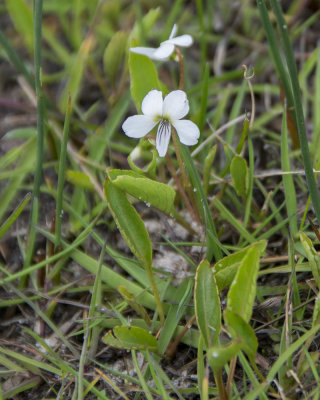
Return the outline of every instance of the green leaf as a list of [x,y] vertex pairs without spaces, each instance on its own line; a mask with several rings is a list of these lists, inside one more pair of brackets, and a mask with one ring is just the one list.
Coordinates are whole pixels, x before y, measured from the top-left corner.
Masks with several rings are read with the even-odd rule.
[[134,197],[146,203],[147,207],[151,205],[168,214],[172,212],[175,195],[175,190],[167,185],[141,176],[133,171],[127,171],[113,170],[108,172],[108,175],[114,185]]
[[248,170],[247,163],[245,159],[239,156],[235,156],[232,160],[230,167],[230,171],[233,184],[238,195],[243,197],[246,196],[248,190],[249,182]]
[[235,276],[239,266],[243,259],[247,254],[250,249],[254,247],[258,249],[260,253],[263,253],[267,245],[267,240],[262,240],[252,244],[244,249],[233,254],[225,257],[217,262],[213,267],[213,271],[214,271],[217,284],[219,292],[226,287],[230,286]]
[[122,236],[133,253],[146,269],[151,270],[152,256],[152,250],[150,238],[142,220],[136,210],[130,203],[126,196],[126,194],[109,180],[105,180],[105,194],[111,212],[114,218]]
[[213,372],[217,372],[222,369],[225,365],[241,351],[241,343],[235,342],[231,342],[231,343],[223,347],[213,347],[207,350],[207,358],[210,366],[213,371]]
[[66,173],[66,179],[71,183],[76,186],[83,188],[87,190],[94,191],[95,189],[89,177],[89,176],[82,172],[81,171],[67,170]]
[[196,273],[195,282],[194,299],[195,297],[195,311],[198,325],[204,340],[206,348],[208,348],[216,344],[221,330],[221,318],[220,301],[216,282],[208,261],[204,260],[199,265]]
[[148,92],[154,89],[161,90],[161,85],[159,81],[157,71],[154,65],[150,59],[146,56],[142,55],[132,52],[130,52],[129,57],[129,68],[131,83],[130,90],[131,88],[131,94],[138,112],[142,111],[141,110],[141,105],[142,101]]
[[111,39],[105,50],[103,58],[104,69],[105,73],[109,79],[109,80],[114,86],[116,83],[116,78],[123,62],[128,39],[127,34],[123,31],[117,31]]
[[254,331],[250,325],[242,318],[237,314],[227,309],[226,310],[224,316],[228,329],[232,336],[232,339],[239,341],[241,338],[242,348],[246,353],[251,361],[253,361],[258,347],[258,342]]
[[217,145],[214,145],[209,151],[204,161],[203,176],[203,188],[206,195],[208,194],[209,181],[210,177],[211,169],[216,153],[217,149]]
[[259,267],[260,252],[256,247],[252,247],[247,252],[247,253],[239,265],[237,273],[232,283],[228,294],[227,309],[239,315],[247,322],[250,320],[252,313],[254,301],[256,293],[256,283]]
[[104,343],[113,347],[131,350],[146,350],[157,352],[158,348],[157,341],[155,337],[145,330],[139,327],[131,326],[118,326],[112,329],[114,330],[108,332],[102,339]]
[[316,282],[319,289],[320,289],[320,260],[319,256],[317,252],[312,244],[311,240],[308,238],[304,232],[300,232],[300,239],[303,247],[306,253],[311,269],[314,278]]

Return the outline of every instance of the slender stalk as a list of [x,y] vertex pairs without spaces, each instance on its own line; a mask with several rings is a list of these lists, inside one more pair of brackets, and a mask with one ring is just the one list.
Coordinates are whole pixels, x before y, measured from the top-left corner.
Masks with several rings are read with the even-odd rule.
[[[31,262],[35,245],[36,233],[35,227],[38,223],[40,187],[42,179],[43,150],[44,148],[44,121],[45,105],[41,87],[41,68],[42,54],[41,50],[42,42],[42,10],[43,0],[34,0],[34,52],[35,74],[35,85],[37,101],[37,144],[36,163],[33,192],[33,200],[31,214],[31,224],[28,241],[28,248],[23,268],[27,268]],[[26,276],[20,281],[20,288],[26,285],[27,276]]]
[[178,57],[179,61],[179,72],[180,70],[179,79],[179,88],[180,90],[184,90],[184,67],[183,56],[180,50],[176,47],[175,46],[175,51]]
[[228,400],[227,394],[225,388],[222,377],[222,370],[218,370],[214,375],[215,381],[218,389],[219,395],[219,399],[222,400]]
[[198,219],[194,210],[187,195],[182,186],[178,176],[175,170],[171,159],[169,155],[170,154],[166,154],[166,159],[169,170],[174,180],[178,190],[182,197],[189,212],[193,219],[194,220],[198,220]]

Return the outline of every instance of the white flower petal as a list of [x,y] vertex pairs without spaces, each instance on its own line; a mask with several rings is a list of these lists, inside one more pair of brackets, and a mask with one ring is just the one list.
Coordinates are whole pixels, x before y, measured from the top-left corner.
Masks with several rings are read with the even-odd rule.
[[174,121],[173,125],[176,130],[178,135],[181,142],[182,143],[186,145],[193,145],[197,144],[200,134],[200,133],[199,129],[197,125],[191,121],[187,120],[181,120],[177,121]]
[[163,104],[163,117],[169,117],[172,121],[180,119],[184,117],[189,111],[189,103],[185,92],[181,90],[177,90],[169,93],[165,98]]
[[156,137],[156,146],[158,153],[160,157],[164,157],[167,151],[171,135],[171,124],[167,121],[161,121],[159,125]]
[[140,138],[144,136],[149,132],[151,131],[153,127],[158,123],[154,122],[150,117],[143,115],[136,115],[134,116],[128,117],[123,124],[122,127],[123,130],[128,137],[135,138]]
[[142,102],[141,109],[143,114],[150,117],[151,118],[155,121],[157,116],[161,117],[162,115],[163,101],[162,96],[162,92],[154,89],[149,92],[144,98]]
[[179,36],[168,40],[162,43],[161,45],[164,45],[169,43],[174,45],[177,46],[186,47],[190,47],[193,43],[193,39],[191,35],[184,34],[186,35]]
[[169,37],[169,40],[175,37],[175,36],[177,32],[177,24],[174,24],[173,28]]
[[147,47],[134,47],[129,49],[131,50],[129,51],[139,54],[144,55],[152,59],[154,58],[154,53],[159,49]]
[[167,40],[165,44],[161,43],[160,47],[157,49],[156,50],[153,55],[153,58],[159,60],[164,60],[171,56],[174,50],[174,44],[168,43],[167,43],[168,41]]

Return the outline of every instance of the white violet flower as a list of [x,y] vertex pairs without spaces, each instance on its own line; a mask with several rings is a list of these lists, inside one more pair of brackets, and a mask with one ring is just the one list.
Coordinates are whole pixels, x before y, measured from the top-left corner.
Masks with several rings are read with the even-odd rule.
[[168,40],[162,42],[158,48],[142,47],[136,47],[130,48],[130,51],[140,54],[145,55],[154,60],[165,60],[169,58],[173,52],[175,46],[188,47],[192,46],[193,40],[192,36],[187,34],[180,36],[175,37],[177,30],[177,26],[178,25],[174,24],[172,31]]
[[169,93],[163,100],[161,91],[155,90],[151,90],[144,98],[142,102],[141,108],[143,115],[137,115],[128,117],[121,127],[126,135],[133,138],[140,138],[145,136],[158,124],[159,124],[156,136],[156,148],[160,157],[164,157],[167,151],[171,133],[171,124],[175,128],[181,142],[186,145],[193,145],[197,144],[200,133],[199,129],[196,124],[188,120],[181,120],[189,111],[189,104],[186,93],[181,90],[176,90]]

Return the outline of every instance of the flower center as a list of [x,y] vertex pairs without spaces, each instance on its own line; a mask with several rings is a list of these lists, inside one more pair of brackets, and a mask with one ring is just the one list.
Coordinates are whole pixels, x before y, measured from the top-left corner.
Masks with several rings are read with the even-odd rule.
[[168,134],[170,131],[170,123],[168,119],[163,118],[163,119],[160,120],[159,128],[158,130],[158,134],[160,138],[164,135]]

